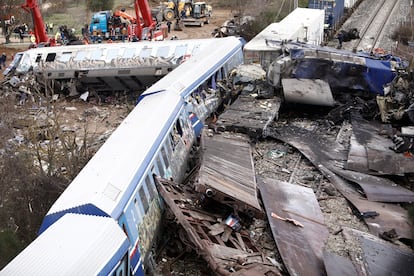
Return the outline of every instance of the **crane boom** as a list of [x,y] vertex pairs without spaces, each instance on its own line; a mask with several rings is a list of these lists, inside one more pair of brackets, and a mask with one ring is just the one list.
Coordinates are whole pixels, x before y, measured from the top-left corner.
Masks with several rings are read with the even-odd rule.
[[21,6],[23,9],[30,13],[31,13],[33,21],[34,29],[34,33],[36,40],[36,44],[43,43],[50,43],[50,40],[46,33],[45,24],[42,17],[39,6],[36,0],[26,0],[26,3]]

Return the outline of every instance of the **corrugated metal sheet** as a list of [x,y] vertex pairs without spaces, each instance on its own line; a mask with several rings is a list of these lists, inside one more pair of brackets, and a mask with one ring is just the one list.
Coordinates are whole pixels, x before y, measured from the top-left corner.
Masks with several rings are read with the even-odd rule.
[[[226,199],[226,202],[239,207],[239,210],[249,210],[259,215],[263,213],[257,198],[257,191],[254,166],[252,158],[251,148],[248,137],[240,135],[221,134],[210,137],[203,135],[202,138],[203,154],[202,163],[196,185],[196,190],[203,193],[210,188],[215,191],[213,197],[219,199]],[[229,198],[233,199],[231,202]]]
[[48,229],[33,242],[20,254],[1,271],[0,275],[96,275],[99,273],[107,274],[111,271],[101,271],[108,264],[112,264],[111,270],[127,251],[128,247],[128,241],[126,236],[116,222],[112,218],[67,214],[57,223],[53,225]]

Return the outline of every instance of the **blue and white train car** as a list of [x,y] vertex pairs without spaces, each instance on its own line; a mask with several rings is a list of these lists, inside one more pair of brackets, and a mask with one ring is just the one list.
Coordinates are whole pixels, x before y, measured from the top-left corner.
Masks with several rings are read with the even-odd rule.
[[[148,90],[132,111],[87,164],[54,204],[46,215],[39,231],[39,236],[34,242],[35,246],[29,246],[1,271],[0,275],[8,275],[8,271],[13,271],[13,275],[26,275],[28,270],[39,271],[46,275],[60,269],[59,275],[74,275],[72,267],[77,265],[81,275],[143,275],[146,269],[151,269],[153,255],[151,249],[158,231],[162,208],[154,181],[154,175],[179,181],[184,178],[189,154],[196,137],[193,118],[205,103],[204,99],[189,104],[184,100],[200,89],[207,80],[220,75],[225,78],[224,73],[242,62],[242,44],[236,37],[216,39],[215,48],[210,51],[204,51],[193,57],[197,63],[186,62],[167,76],[176,81],[162,80]],[[99,235],[99,225],[94,226],[97,232],[96,236],[85,237],[93,223],[100,223],[103,231],[105,218],[117,224],[128,244],[126,249],[121,241],[115,243],[112,239],[112,234]],[[59,238],[75,244],[81,240],[76,251],[63,252],[55,242]],[[79,224],[78,233],[69,227],[58,226],[64,224],[67,219],[71,219],[71,224]],[[92,252],[103,248],[110,252],[109,256],[96,258],[101,252]],[[102,266],[92,271],[86,270],[92,262],[100,262]],[[38,262],[26,262],[30,250],[30,256],[37,256]],[[101,222],[97,221],[88,223],[84,221],[95,217],[103,218]],[[64,265],[66,258],[75,258],[71,265]],[[93,242],[86,242],[85,239],[97,239]],[[178,84],[183,86],[177,91]]]
[[[116,222],[112,218],[99,216],[81,216],[73,214],[66,214],[60,221],[49,228],[25,249],[22,253],[0,272],[0,275],[122,275],[127,275],[128,267],[128,258],[127,254],[129,245],[127,238]],[[84,256],[93,256],[93,258],[87,258]],[[122,259],[122,265],[118,265]]]

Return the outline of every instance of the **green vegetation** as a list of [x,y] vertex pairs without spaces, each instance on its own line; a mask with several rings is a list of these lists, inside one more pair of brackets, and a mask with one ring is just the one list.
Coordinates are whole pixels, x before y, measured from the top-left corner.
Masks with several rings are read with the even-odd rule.
[[15,255],[16,255],[24,248],[24,244],[21,243],[17,237],[12,231],[8,230],[4,231],[0,231],[0,268],[4,267],[7,263],[11,261]]

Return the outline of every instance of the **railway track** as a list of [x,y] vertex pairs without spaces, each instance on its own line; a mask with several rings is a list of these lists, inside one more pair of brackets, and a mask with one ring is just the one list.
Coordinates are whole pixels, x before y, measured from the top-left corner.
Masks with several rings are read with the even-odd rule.
[[360,38],[353,43],[352,49],[357,51],[361,50],[365,51],[372,52],[376,49],[380,48],[380,41],[384,34],[384,28],[389,21],[395,10],[398,6],[400,0],[382,0],[380,1],[375,1],[376,5],[367,20],[366,23],[362,29],[360,29]]

